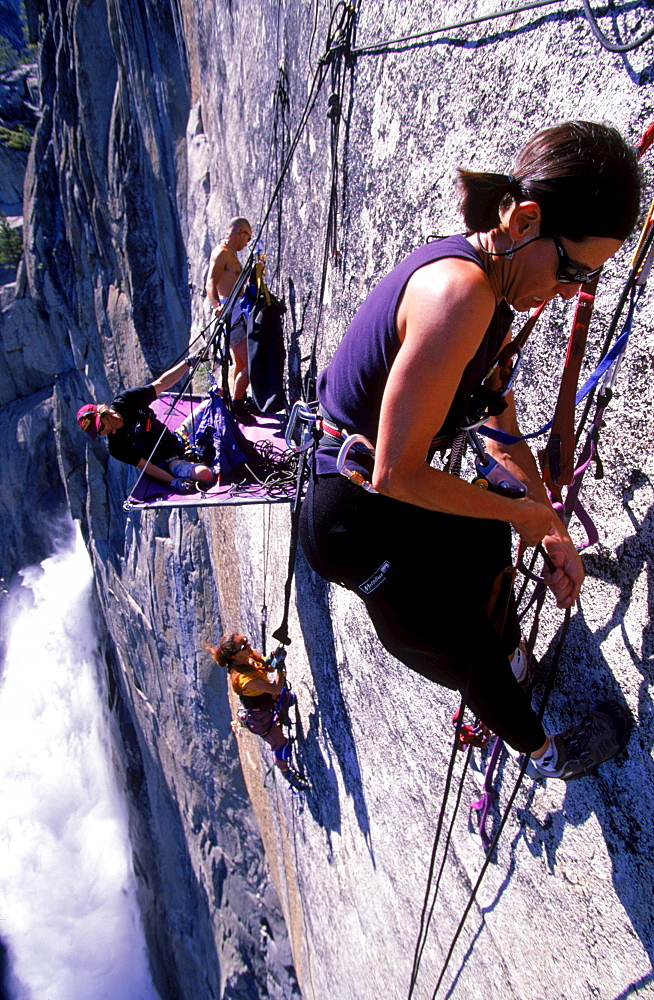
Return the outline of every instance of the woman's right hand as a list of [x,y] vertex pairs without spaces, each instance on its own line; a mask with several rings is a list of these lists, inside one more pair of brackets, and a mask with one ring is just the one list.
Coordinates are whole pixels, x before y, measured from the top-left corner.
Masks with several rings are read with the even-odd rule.
[[519,512],[511,519],[511,524],[527,546],[534,546],[540,543],[545,536],[549,534],[552,528],[554,515],[552,509],[548,505],[526,498],[514,501]]

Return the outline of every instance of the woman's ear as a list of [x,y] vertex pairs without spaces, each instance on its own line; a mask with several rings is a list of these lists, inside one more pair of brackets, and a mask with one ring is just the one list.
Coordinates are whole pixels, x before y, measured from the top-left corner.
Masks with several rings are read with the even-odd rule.
[[515,242],[540,235],[540,228],[542,216],[540,207],[538,203],[532,200],[515,203],[507,210],[507,216],[503,221],[507,227],[510,238]]

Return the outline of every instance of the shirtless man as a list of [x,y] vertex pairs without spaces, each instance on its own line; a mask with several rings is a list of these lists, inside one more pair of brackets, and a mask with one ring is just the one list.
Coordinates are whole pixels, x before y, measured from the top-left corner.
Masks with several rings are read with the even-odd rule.
[[[211,305],[216,316],[220,315],[223,306],[233,289],[242,270],[242,266],[237,256],[237,252],[245,249],[252,236],[252,227],[245,217],[235,217],[230,222],[224,239],[213,251],[210,259],[206,290]],[[237,300],[232,310],[230,321],[230,346],[235,364],[233,399],[236,416],[242,416],[238,402],[244,398],[249,382],[246,330],[246,324],[240,308],[240,300]]]

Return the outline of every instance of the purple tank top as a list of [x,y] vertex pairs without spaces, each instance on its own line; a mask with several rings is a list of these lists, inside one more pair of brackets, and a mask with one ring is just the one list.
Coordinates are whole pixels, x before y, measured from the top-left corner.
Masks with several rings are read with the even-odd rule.
[[[481,267],[480,255],[463,235],[456,235],[421,246],[393,269],[372,291],[357,312],[328,366],[320,374],[317,381],[317,394],[320,404],[336,425],[353,433],[362,433],[374,444],[376,440],[382,398],[389,373],[400,346],[395,320],[398,304],[407,282],[418,269],[439,259],[457,258],[471,261]],[[452,434],[465,420],[468,402],[471,394],[485,378],[510,328],[513,314],[506,302],[501,302],[496,308],[490,323],[476,353],[464,370],[450,409],[438,435]],[[316,469],[319,474],[335,473],[339,442],[324,436],[316,453]],[[361,462],[354,451],[349,452],[348,465],[367,474],[370,470],[369,462]]]

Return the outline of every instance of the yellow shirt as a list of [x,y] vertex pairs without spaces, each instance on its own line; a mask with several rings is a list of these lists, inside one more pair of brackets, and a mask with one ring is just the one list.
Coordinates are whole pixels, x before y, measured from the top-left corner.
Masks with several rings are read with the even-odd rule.
[[255,668],[251,669],[246,672],[240,672],[235,668],[231,668],[230,673],[232,688],[238,695],[253,696],[266,693],[272,697],[267,671],[262,668]]

